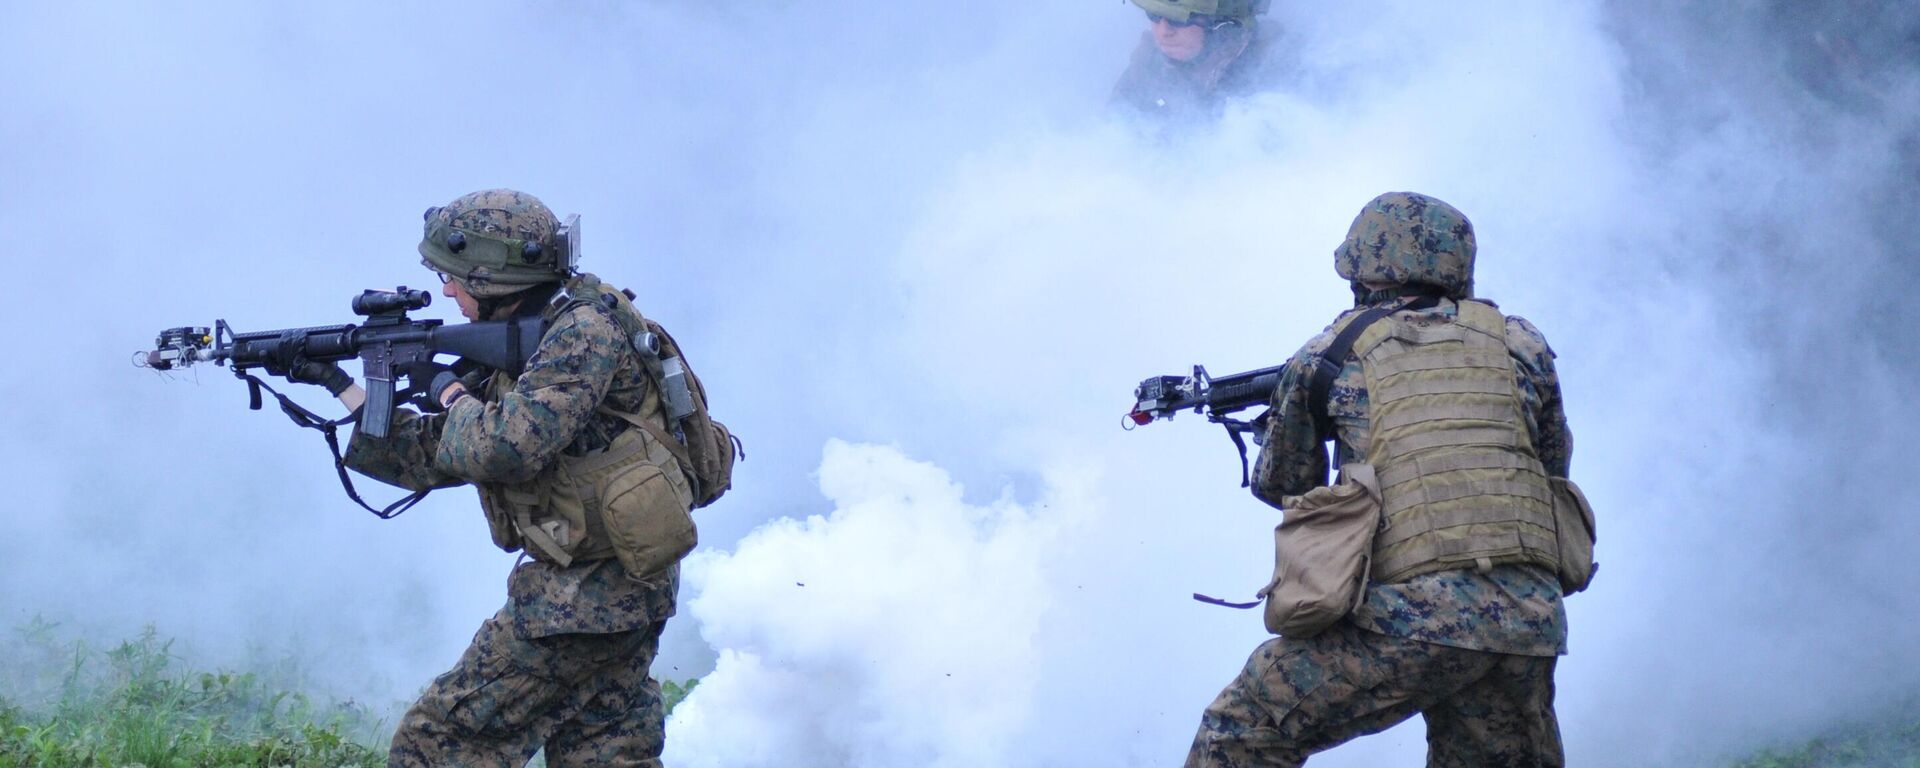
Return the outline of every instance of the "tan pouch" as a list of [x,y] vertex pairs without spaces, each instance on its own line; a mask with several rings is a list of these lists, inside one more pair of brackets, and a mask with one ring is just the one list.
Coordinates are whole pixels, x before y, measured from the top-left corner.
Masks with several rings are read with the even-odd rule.
[[1371,465],[1351,464],[1342,467],[1340,483],[1284,500],[1284,518],[1275,531],[1276,562],[1273,580],[1259,595],[1265,599],[1264,621],[1269,632],[1290,637],[1307,637],[1319,633],[1353,611],[1363,598],[1371,560],[1373,538],[1380,523],[1382,511],[1379,487]]
[[1558,574],[1564,594],[1574,594],[1587,588],[1597,570],[1594,553],[1597,538],[1594,514],[1585,496],[1576,484],[1565,478],[1551,477],[1559,568]]
[[604,480],[600,491],[608,538],[614,553],[631,578],[639,579],[676,563],[697,545],[697,532],[689,511],[691,493],[672,481],[660,466],[639,461]]
[[516,506],[509,500],[513,497],[503,488],[483,484],[477,486],[493,542],[504,551],[511,552],[520,550],[524,543],[515,526]]

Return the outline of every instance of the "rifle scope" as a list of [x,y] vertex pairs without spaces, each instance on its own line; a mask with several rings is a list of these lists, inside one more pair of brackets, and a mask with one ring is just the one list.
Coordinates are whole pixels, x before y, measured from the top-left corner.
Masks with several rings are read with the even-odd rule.
[[354,313],[364,316],[399,313],[421,309],[429,305],[431,301],[430,292],[423,290],[409,290],[403,285],[393,291],[367,290],[352,299],[351,308]]

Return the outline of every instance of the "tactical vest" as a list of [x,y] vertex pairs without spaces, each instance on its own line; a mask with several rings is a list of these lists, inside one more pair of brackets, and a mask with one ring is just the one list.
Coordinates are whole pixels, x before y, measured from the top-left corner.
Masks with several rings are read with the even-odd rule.
[[1393,315],[1376,322],[1360,335],[1353,349],[1363,364],[1369,401],[1370,438],[1366,453],[1381,486],[1384,525],[1374,539],[1372,579],[1380,583],[1393,583],[1434,571],[1523,563],[1558,569],[1551,488],[1532,444],[1505,333],[1505,317],[1491,305],[1464,299],[1453,322],[1420,327]]
[[[482,505],[496,544],[507,551],[523,549],[536,559],[561,565],[617,557],[630,575],[637,578],[674,564],[695,546],[697,535],[690,513],[695,491],[680,458],[685,449],[669,441],[657,379],[651,379],[637,412],[616,411],[603,403],[596,414],[620,419],[632,427],[619,432],[608,447],[582,456],[561,453],[533,479],[520,483],[479,483]],[[566,295],[547,311],[549,323],[581,305],[592,304],[612,313],[623,329],[645,322],[624,295],[610,289],[588,274],[569,282]],[[487,401],[495,402],[514,389],[517,377],[497,371],[486,386]],[[599,297],[609,293],[618,297],[611,306]]]

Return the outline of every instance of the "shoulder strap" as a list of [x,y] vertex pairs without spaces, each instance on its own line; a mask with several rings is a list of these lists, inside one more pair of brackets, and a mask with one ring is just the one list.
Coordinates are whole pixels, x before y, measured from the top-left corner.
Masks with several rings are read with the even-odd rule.
[[692,473],[693,467],[687,447],[681,441],[658,426],[638,415],[621,411],[602,405],[596,411],[601,414],[618,418],[645,431],[655,440],[663,444],[680,464],[683,472]]
[[1335,436],[1328,410],[1331,385],[1343,369],[1358,337],[1376,322],[1398,311],[1428,309],[1437,306],[1440,296],[1422,296],[1412,301],[1371,307],[1355,317],[1339,332],[1319,358],[1309,380],[1309,408],[1318,438],[1323,441]]

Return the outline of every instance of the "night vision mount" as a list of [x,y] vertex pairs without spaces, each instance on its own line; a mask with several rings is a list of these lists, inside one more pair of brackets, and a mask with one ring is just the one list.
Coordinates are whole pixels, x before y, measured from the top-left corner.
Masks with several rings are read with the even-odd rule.
[[556,270],[564,275],[574,275],[578,269],[580,254],[580,215],[571,213],[562,222],[556,232],[556,240],[564,250],[556,260]]

